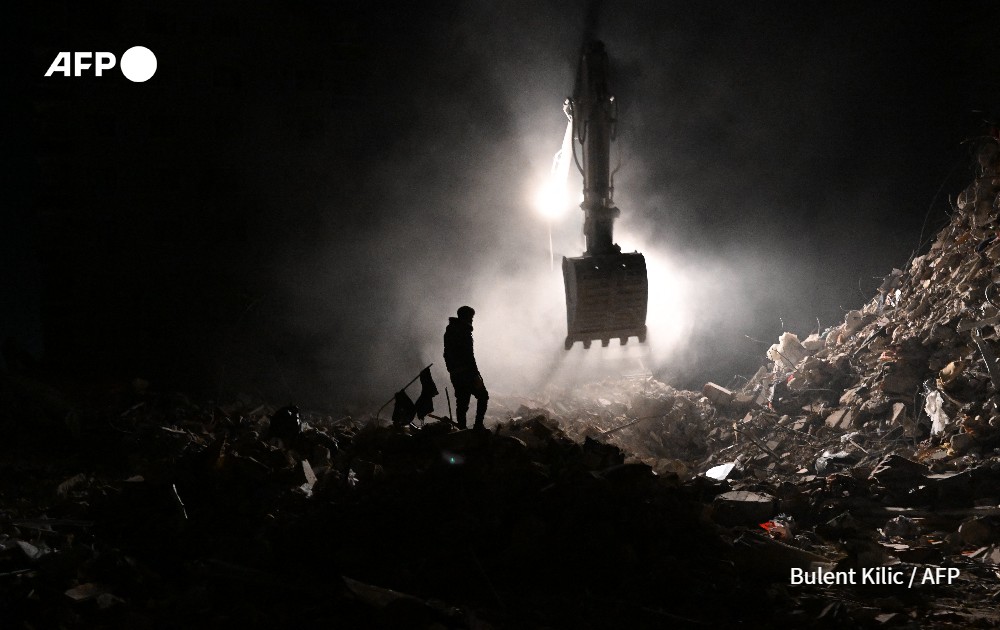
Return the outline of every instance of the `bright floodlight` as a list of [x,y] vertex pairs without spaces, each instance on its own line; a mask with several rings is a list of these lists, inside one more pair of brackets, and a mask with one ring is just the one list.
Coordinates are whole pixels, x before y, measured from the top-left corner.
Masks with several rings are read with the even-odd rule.
[[560,150],[555,155],[550,173],[536,196],[536,206],[542,215],[551,220],[557,218],[565,213],[568,208],[568,200],[567,186],[572,147],[572,122],[568,121]]
[[568,204],[568,197],[565,182],[554,181],[554,178],[547,178],[539,190],[535,200],[536,207],[541,214],[546,218],[550,220],[554,220],[562,215],[566,212]]

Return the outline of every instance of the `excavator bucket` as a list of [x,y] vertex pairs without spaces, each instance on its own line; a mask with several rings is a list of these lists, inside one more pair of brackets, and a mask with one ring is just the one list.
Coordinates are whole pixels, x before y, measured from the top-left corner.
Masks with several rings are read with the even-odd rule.
[[648,298],[648,285],[644,255],[637,253],[590,255],[573,258],[563,258],[563,271],[566,296],[568,332],[564,346],[568,351],[576,341],[582,341],[584,348],[589,348],[593,340],[600,340],[603,346],[608,346],[611,339],[618,338],[622,346],[634,335],[640,343],[645,341],[647,329],[645,324]]
[[597,339],[606,347],[616,337],[623,346],[633,335],[641,342],[645,341],[648,286],[644,256],[637,252],[623,254],[613,238],[613,225],[620,212],[613,200],[613,172],[610,167],[610,150],[617,122],[617,102],[609,91],[607,78],[609,62],[604,43],[586,38],[581,54],[574,93],[564,104],[564,111],[573,124],[573,158],[583,178],[583,199],[580,206],[583,211],[586,248],[583,256],[563,259],[568,331],[565,343],[567,351],[579,340],[586,349]]

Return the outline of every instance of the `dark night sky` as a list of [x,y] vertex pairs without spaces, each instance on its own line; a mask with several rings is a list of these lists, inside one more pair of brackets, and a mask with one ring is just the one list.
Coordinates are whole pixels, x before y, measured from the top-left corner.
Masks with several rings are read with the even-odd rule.
[[[567,366],[614,360],[611,353],[560,350],[565,327],[561,278],[549,270],[547,227],[530,202],[563,136],[562,100],[571,90],[585,12],[584,2],[294,2],[165,4],[108,1],[46,4],[20,30],[24,52],[7,61],[26,98],[16,111],[5,155],[15,170],[5,215],[3,333],[44,358],[49,368],[83,376],[145,377],[160,385],[223,398],[241,392],[333,406],[386,397],[428,362],[441,368],[440,337],[446,320],[462,302],[476,306],[479,362],[494,391],[530,391]],[[869,300],[881,277],[905,263],[921,241],[944,223],[951,199],[972,179],[968,141],[983,133],[1000,108],[1000,4],[989,1],[945,3],[608,2],[597,28],[612,57],[612,87],[621,105],[616,202],[622,210],[615,237],[625,250],[640,249],[651,261],[649,366],[675,385],[692,387],[753,372],[766,350],[745,335],[772,342],[784,328],[803,335]],[[103,78],[42,76],[61,50],[124,50],[139,43],[158,55],[158,73],[147,83],[131,84],[116,69]],[[552,226],[556,255],[579,255],[583,214],[573,210]]]

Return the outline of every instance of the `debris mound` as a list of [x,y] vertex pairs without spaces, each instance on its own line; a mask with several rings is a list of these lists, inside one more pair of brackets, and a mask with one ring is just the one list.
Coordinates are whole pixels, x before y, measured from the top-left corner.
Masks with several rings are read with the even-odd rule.
[[679,391],[648,376],[614,379],[567,389],[550,388],[529,398],[497,396],[486,430],[458,430],[444,417],[416,424],[248,402],[203,405],[137,381],[84,398],[66,396],[36,375],[0,373],[0,565],[0,617],[11,627],[287,627],[324,624],[351,628],[692,627],[997,627],[1000,590],[1000,371],[996,349],[1000,310],[1000,146],[988,138],[977,153],[977,178],[957,199],[949,222],[927,250],[887,276],[873,299],[828,330],[782,333],[758,372],[737,389],[708,382],[701,392]]

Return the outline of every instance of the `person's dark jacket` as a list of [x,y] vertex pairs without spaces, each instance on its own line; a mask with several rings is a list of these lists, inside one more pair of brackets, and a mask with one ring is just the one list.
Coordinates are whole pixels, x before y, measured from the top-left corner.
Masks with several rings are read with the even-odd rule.
[[448,370],[454,380],[476,380],[479,376],[479,371],[476,362],[473,348],[472,325],[455,317],[451,317],[445,331],[444,338],[444,358]]

